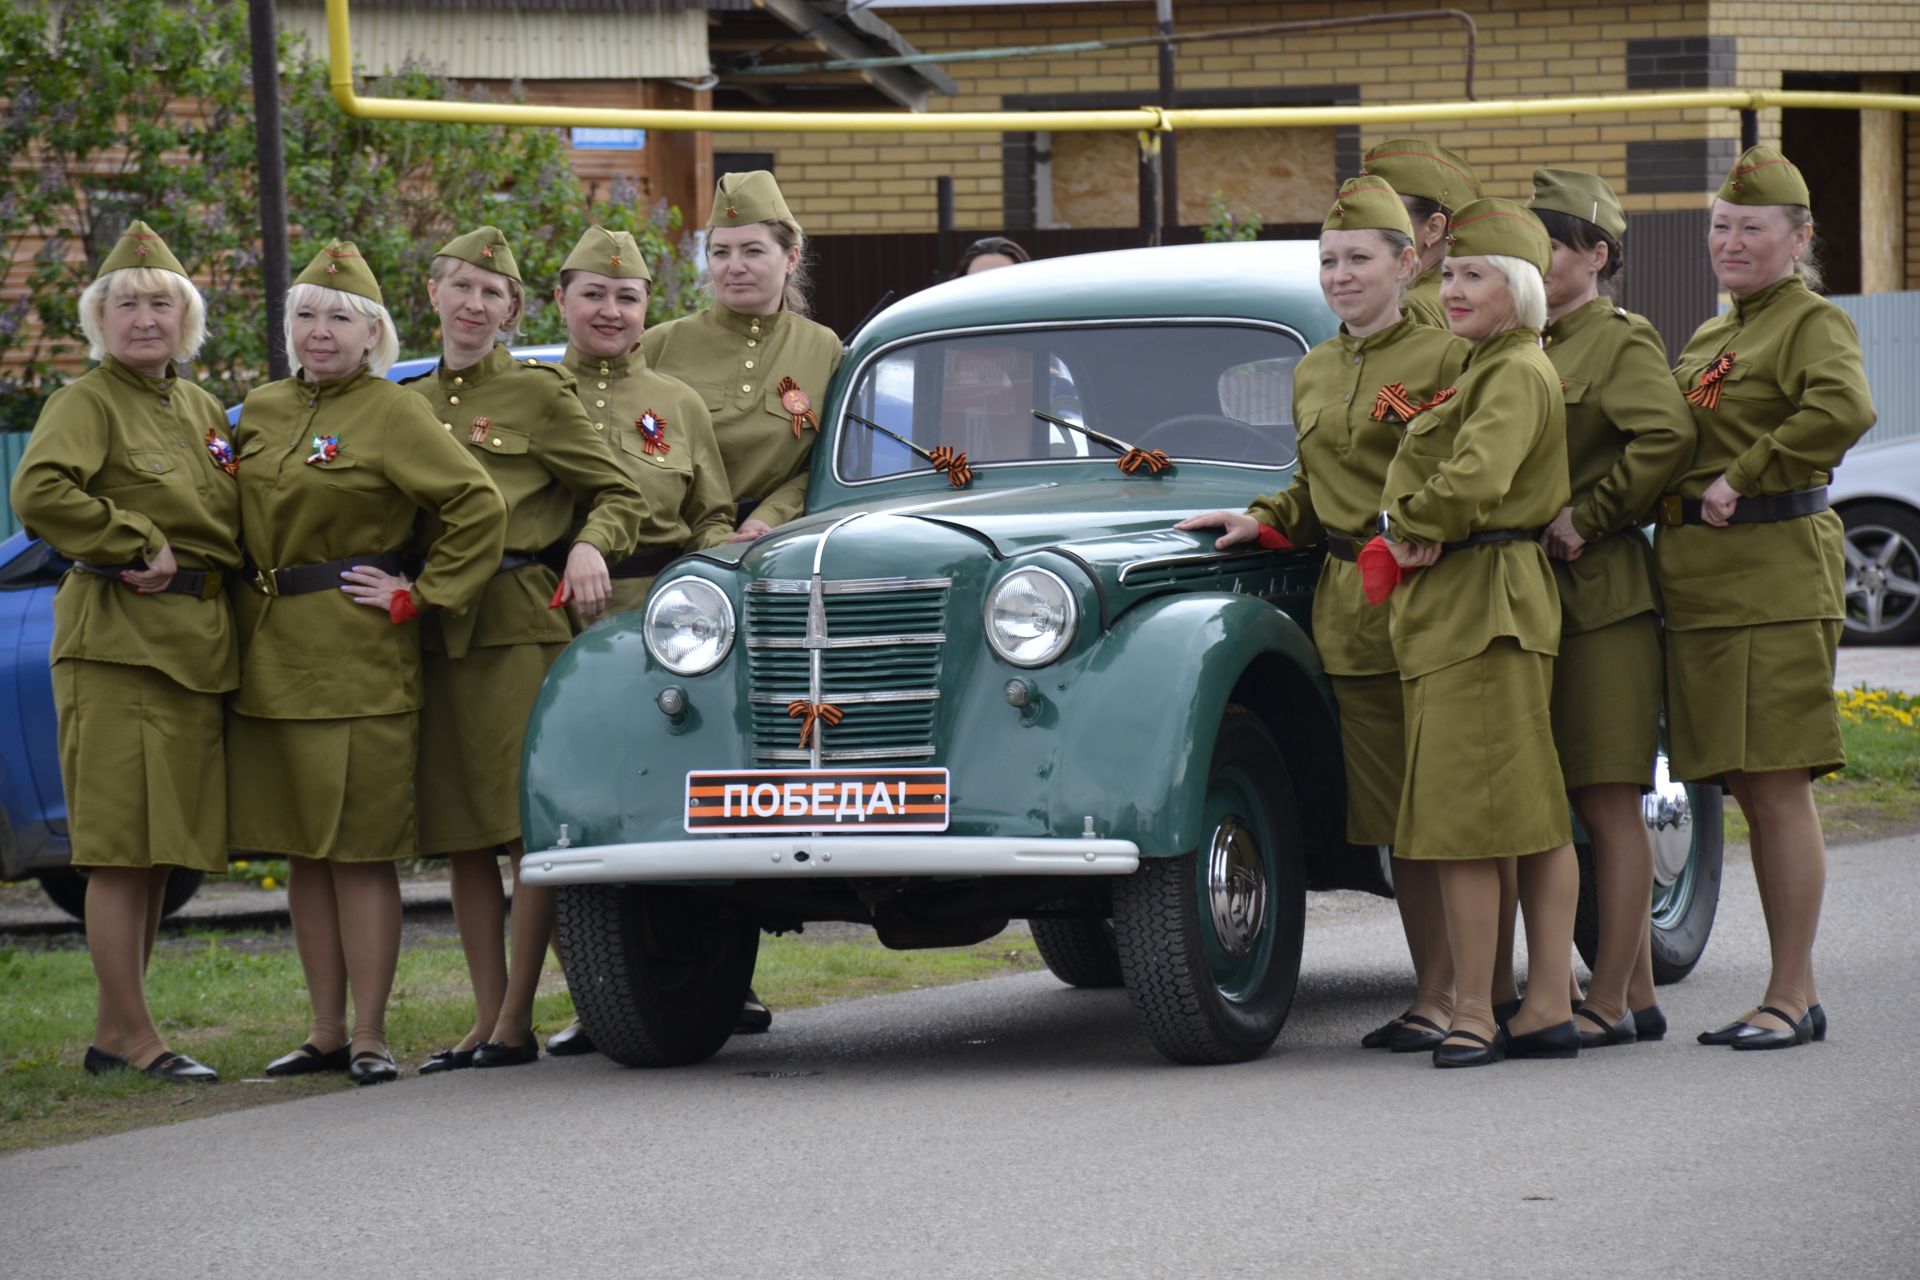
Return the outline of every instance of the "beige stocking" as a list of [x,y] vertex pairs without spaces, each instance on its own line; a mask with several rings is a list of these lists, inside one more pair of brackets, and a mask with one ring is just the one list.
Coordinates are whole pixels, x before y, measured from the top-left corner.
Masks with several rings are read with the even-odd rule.
[[1452,1028],[1492,1039],[1495,1033],[1491,995],[1500,927],[1501,897],[1499,859],[1437,860],[1438,881],[1455,978]]
[[85,931],[99,989],[93,1047],[138,1067],[149,1065],[168,1050],[151,1017],[143,986],[149,947],[147,937],[153,868],[96,867],[91,870],[86,893]]
[[347,972],[340,937],[340,909],[329,864],[321,859],[294,857],[289,859],[288,903],[294,936],[309,994],[312,1016],[307,1041],[324,1054],[335,1050],[347,1042],[346,1014]]
[[1571,797],[1592,840],[1592,855],[1599,920],[1598,943],[1586,1005],[1609,1026],[1619,1021],[1632,1006],[1629,1002],[1631,984],[1636,971],[1644,966],[1650,983],[1650,961],[1644,959],[1650,942],[1650,908],[1653,878],[1652,845],[1643,815],[1639,788],[1631,784],[1609,783],[1579,788]]
[[475,996],[476,1016],[473,1028],[455,1048],[466,1052],[490,1037],[499,1016],[508,981],[504,944],[505,904],[497,859],[500,849],[495,848],[449,855],[452,901],[455,918]]
[[524,846],[516,839],[508,849],[514,875],[511,959],[508,982],[490,1038],[497,1043],[512,1046],[524,1044],[531,1030],[533,1005],[545,956],[553,936],[554,892],[550,888],[530,886],[519,879]]
[[1517,1036],[1567,1022],[1573,1014],[1569,996],[1573,925],[1577,908],[1579,877],[1577,858],[1570,843],[1545,852],[1518,858],[1519,889],[1529,953],[1529,979],[1525,1000],[1508,1027]]
[[1409,1010],[1442,1026],[1449,1025],[1453,1007],[1453,960],[1447,937],[1446,917],[1440,891],[1438,864],[1434,861],[1395,858],[1392,865],[1393,885],[1418,989]]
[[389,862],[370,863],[336,863],[331,866],[334,889],[339,905],[339,941],[354,1005],[353,1051],[387,1051],[383,1022],[395,977],[401,937],[402,909],[396,868]]
[[173,869],[171,866],[162,865],[149,868],[147,882],[147,908],[146,925],[143,944],[143,977],[146,967],[150,966],[164,907],[165,890]]
[[1493,859],[1499,878],[1499,914],[1494,965],[1490,990],[1494,1004],[1506,1003],[1518,998],[1518,990],[1513,964],[1515,922],[1519,899],[1517,873],[1514,857]]
[[[1747,774],[1744,781],[1754,803],[1748,819],[1755,832],[1754,851],[1757,865],[1763,862],[1769,908],[1767,912],[1772,970],[1763,1002],[1797,1016],[1815,1001],[1813,951],[1825,885],[1825,844],[1813,798],[1811,778],[1804,769]],[[1760,1013],[1752,1021],[1761,1026],[1780,1027],[1779,1019]]]

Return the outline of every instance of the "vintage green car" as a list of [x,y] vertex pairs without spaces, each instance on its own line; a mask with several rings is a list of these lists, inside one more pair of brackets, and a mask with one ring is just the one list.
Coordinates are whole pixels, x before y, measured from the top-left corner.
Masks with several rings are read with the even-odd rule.
[[[1291,371],[1310,346],[1335,334],[1310,243],[1256,243],[1123,251],[1022,265],[940,285],[892,306],[858,334],[820,409],[807,515],[754,542],[688,555],[659,576],[646,609],[587,629],[553,667],[527,733],[524,806],[527,882],[560,886],[557,940],[575,1004],[597,1047],[624,1064],[669,1065],[705,1060],[727,1040],[752,975],[760,934],[822,921],[858,921],[895,949],[969,945],[1025,918],[1052,972],[1075,986],[1125,986],[1152,1043],[1177,1062],[1225,1062],[1258,1057],[1282,1030],[1299,978],[1307,889],[1391,891],[1381,850],[1347,844],[1338,719],[1309,632],[1320,552],[1220,551],[1173,523],[1286,485],[1295,456]],[[1665,787],[1648,813],[1662,828],[1669,933],[1696,956],[1718,895],[1718,823],[1690,824],[1688,792]]]

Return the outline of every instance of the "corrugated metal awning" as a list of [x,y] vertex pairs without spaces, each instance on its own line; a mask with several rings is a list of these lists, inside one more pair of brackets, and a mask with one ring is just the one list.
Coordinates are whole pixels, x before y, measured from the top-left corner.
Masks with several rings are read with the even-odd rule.
[[951,96],[959,93],[956,83],[936,65],[821,72],[802,71],[780,76],[734,76],[729,73],[759,62],[793,63],[918,54],[918,50],[896,30],[866,8],[858,8],[844,0],[755,0],[752,12],[714,12],[708,43],[717,84],[715,106],[849,109],[896,105],[923,112],[929,91]]
[[[465,0],[355,0],[350,15],[354,54],[361,70],[378,75],[411,62],[438,70],[457,80],[484,79],[562,80],[701,79],[709,73],[708,38],[709,11],[733,6],[737,0],[712,0],[691,4],[668,0],[520,0],[512,4]],[[278,7],[279,28],[305,37],[314,53],[324,56],[327,46],[325,7],[318,0],[281,0]]]

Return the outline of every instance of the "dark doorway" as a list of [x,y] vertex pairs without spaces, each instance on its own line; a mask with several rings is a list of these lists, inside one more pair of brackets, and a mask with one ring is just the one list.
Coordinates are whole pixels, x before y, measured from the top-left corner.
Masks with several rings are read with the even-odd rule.
[[[1860,116],[1856,111],[1786,109],[1782,111],[1782,150],[1801,170],[1808,184],[1827,294],[1853,294],[1861,290],[1860,194],[1862,189]],[[1860,92],[1860,76],[1839,74],[1784,73],[1782,89],[1839,92]]]

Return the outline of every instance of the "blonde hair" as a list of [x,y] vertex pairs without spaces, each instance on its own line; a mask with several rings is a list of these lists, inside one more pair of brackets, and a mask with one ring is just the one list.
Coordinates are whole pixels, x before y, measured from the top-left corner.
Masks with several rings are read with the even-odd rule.
[[1487,262],[1498,270],[1505,279],[1520,325],[1535,330],[1544,329],[1547,318],[1547,302],[1542,274],[1532,262],[1506,255],[1485,255]]
[[[811,271],[807,256],[805,233],[798,223],[790,220],[763,220],[753,225],[764,227],[784,255],[794,255],[794,263],[785,280],[782,301],[783,309],[801,317],[810,317]],[[702,285],[711,297],[714,291],[710,264],[703,263]],[[710,253],[711,240],[707,239],[702,254]]]
[[1823,266],[1819,260],[1821,246],[1810,208],[1797,206],[1784,206],[1790,231],[1797,233],[1803,226],[1810,231],[1806,252],[1794,260],[1793,272],[1801,276],[1808,289],[1817,292],[1823,292],[1825,283]]
[[496,335],[496,341],[506,342],[518,335],[524,316],[524,296],[521,284],[513,278],[450,255],[437,255],[430,264],[429,280],[438,287],[460,267],[466,267],[496,275],[506,283],[513,310],[505,325]]
[[82,293],[79,304],[80,321],[83,333],[90,345],[90,357],[97,362],[109,355],[103,331],[105,311],[110,302],[129,295],[166,292],[182,307],[185,313],[180,329],[180,345],[169,357],[174,362],[192,360],[206,339],[205,302],[191,280],[175,272],[152,267],[130,267],[107,272],[97,277]]
[[384,306],[360,295],[308,283],[296,283],[287,293],[283,334],[285,346],[295,376],[303,372],[293,341],[294,315],[301,309],[328,310],[344,310],[375,323],[374,339],[364,359],[365,366],[376,376],[383,376],[399,356],[399,345],[390,314]]

